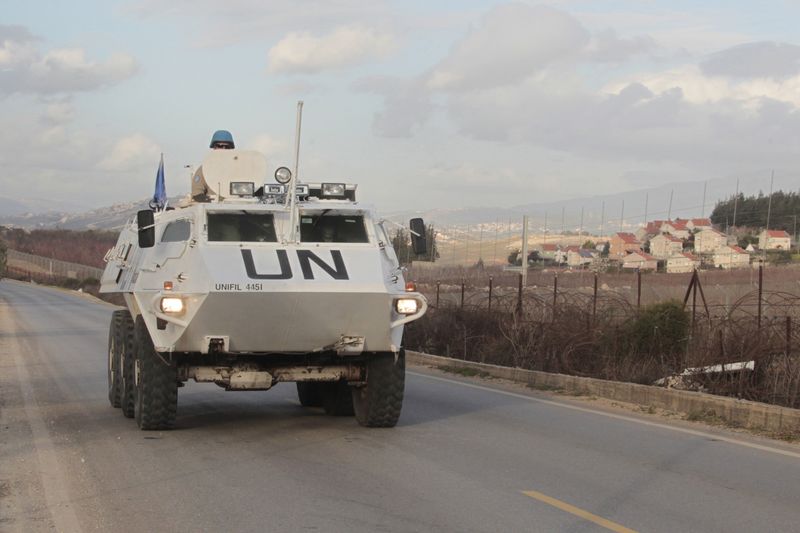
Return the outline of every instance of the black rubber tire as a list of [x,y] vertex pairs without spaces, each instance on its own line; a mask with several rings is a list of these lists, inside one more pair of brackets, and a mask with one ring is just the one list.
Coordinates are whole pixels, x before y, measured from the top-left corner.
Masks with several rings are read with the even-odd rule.
[[122,347],[120,358],[122,379],[121,386],[121,407],[123,415],[128,418],[133,418],[135,414],[135,365],[134,322],[129,311],[125,310],[123,314],[121,328],[122,337],[124,340]]
[[135,322],[134,332],[135,338],[134,342],[136,355],[135,364],[135,418],[140,430],[168,430],[174,428],[177,412],[177,375],[175,366],[167,364],[155,350],[150,336],[142,317],[138,316]]
[[303,407],[323,407],[323,390],[325,383],[321,382],[296,382],[298,396],[300,403]]
[[390,352],[376,353],[367,360],[366,367],[366,385],[352,388],[352,395],[356,419],[360,425],[367,427],[394,427],[397,423],[401,412],[404,392],[405,370],[405,352],[402,348],[395,361],[395,354]]
[[121,383],[121,370],[120,358],[122,343],[120,331],[122,320],[122,311],[118,310],[112,312],[108,338],[107,367],[108,398],[112,407],[117,408],[121,407],[121,398],[122,394]]
[[353,397],[349,387],[345,381],[339,381],[337,382],[329,382],[323,383],[323,407],[327,415],[334,416],[354,416]]

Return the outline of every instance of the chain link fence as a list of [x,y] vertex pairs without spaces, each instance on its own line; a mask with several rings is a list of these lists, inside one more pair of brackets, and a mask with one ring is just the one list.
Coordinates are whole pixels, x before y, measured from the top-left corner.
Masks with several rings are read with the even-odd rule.
[[99,280],[103,272],[102,269],[74,263],[53,259],[46,257],[7,249],[7,269],[9,274],[26,275],[36,278],[62,278],[79,280],[92,279]]

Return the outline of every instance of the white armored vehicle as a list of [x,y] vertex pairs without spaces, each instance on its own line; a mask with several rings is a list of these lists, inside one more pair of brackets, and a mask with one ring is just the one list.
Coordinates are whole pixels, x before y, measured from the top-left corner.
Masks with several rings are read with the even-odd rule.
[[[344,183],[299,183],[286,166],[275,171],[275,182],[267,182],[267,161],[259,152],[236,150],[229,132],[216,132],[212,148],[192,178],[192,195],[177,206],[164,209],[162,197],[151,210],[142,211],[122,229],[117,245],[108,252],[100,292],[122,294],[127,309],[113,312],[109,335],[108,362],[109,400],[146,430],[171,429],[176,421],[178,390],[186,381],[212,382],[228,390],[266,390],[281,382],[296,382],[301,405],[322,407],[331,415],[354,415],[362,426],[389,427],[396,425],[403,401],[405,361],[402,343],[404,325],[424,315],[428,302],[411,284],[406,284],[384,222],[356,199],[356,186]],[[411,220],[412,248],[422,254],[426,246],[422,219]],[[163,197],[163,165],[159,170]]]

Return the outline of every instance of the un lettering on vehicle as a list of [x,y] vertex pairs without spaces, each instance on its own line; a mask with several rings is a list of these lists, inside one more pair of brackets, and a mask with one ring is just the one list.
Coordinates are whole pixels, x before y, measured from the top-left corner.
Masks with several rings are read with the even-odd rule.
[[[323,273],[335,280],[350,280],[349,275],[340,250],[330,250],[331,261],[322,258],[315,253],[309,250],[300,249],[295,251],[303,279],[308,280],[315,280],[315,271]],[[259,271],[255,264],[252,249],[242,249],[241,254],[247,276],[251,279],[258,280],[286,280],[294,278],[294,274],[287,250],[279,249],[274,251],[278,266],[278,270],[266,271]]]

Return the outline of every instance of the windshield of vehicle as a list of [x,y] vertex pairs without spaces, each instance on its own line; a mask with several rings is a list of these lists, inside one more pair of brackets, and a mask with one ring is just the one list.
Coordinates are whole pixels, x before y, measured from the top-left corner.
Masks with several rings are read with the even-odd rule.
[[242,211],[240,212],[208,213],[208,241],[213,242],[277,242],[277,238],[274,223],[274,218],[272,214],[264,213],[250,213]]
[[363,243],[369,242],[363,216],[359,215],[319,214],[304,214],[300,215],[301,242]]

